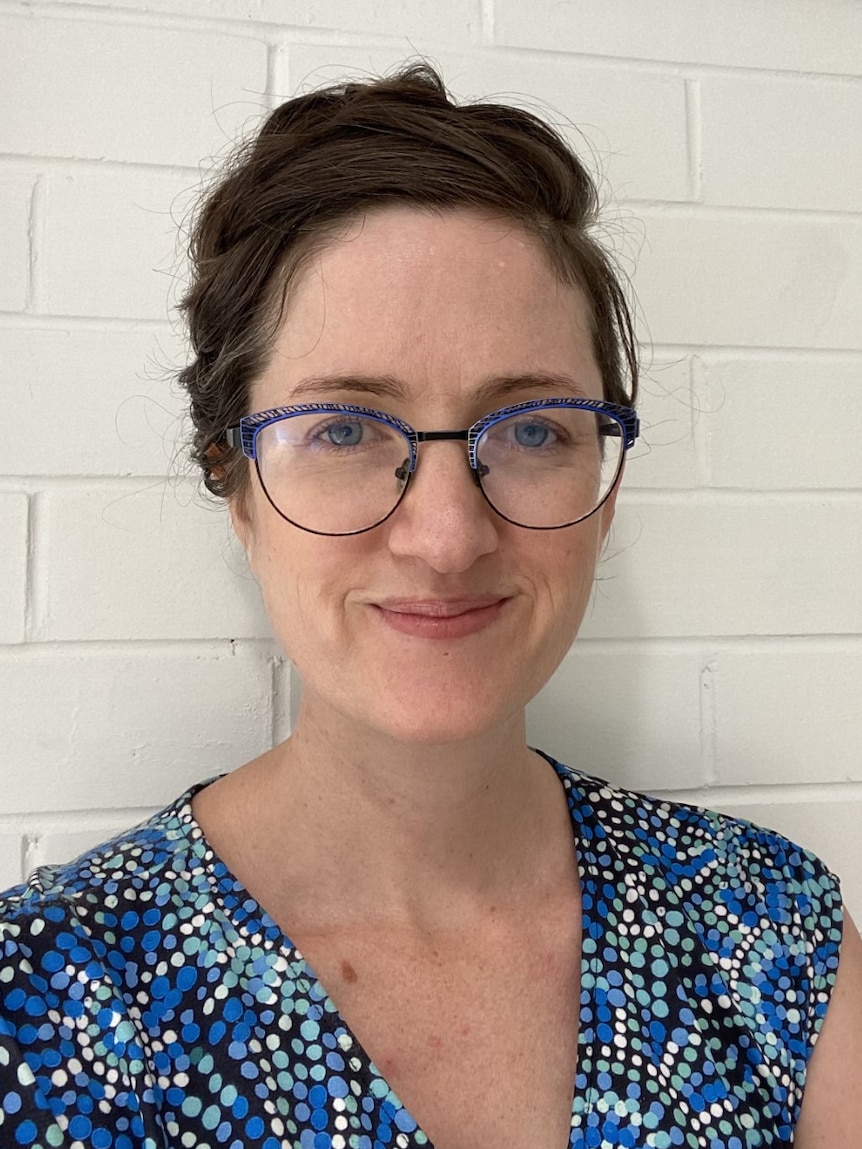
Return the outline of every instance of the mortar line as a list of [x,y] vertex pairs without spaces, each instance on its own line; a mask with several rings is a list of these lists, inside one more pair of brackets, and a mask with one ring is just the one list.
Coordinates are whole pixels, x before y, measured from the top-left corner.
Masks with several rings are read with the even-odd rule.
[[270,745],[275,747],[281,718],[281,703],[279,686],[280,672],[278,654],[274,654],[269,658],[270,678],[270,732],[269,741]]
[[37,175],[32,188],[29,202],[27,231],[28,237],[28,277],[25,306],[25,312],[31,314],[37,311],[42,294],[39,258],[43,236],[45,189],[44,176]]
[[714,786],[717,780],[717,765],[716,756],[717,742],[714,667],[714,654],[704,659],[699,676],[698,692],[700,716],[700,748],[703,780],[706,787]]
[[[691,395],[690,413],[691,419],[690,427],[696,463],[698,480],[702,489],[710,489],[712,473],[711,443],[708,420],[699,418],[703,409],[698,405],[704,401],[708,392],[708,370],[701,357],[696,354],[689,357],[689,368]],[[712,411],[711,405],[706,409]]]
[[862,781],[849,781],[787,782],[744,784],[722,784],[680,788],[656,787],[649,792],[686,803],[707,804],[713,806],[720,804],[767,804],[784,805],[807,804],[814,805],[837,801],[862,801]]
[[701,88],[699,79],[685,79],[686,136],[687,140],[688,176],[689,186],[692,202],[703,202],[702,112],[701,107]]
[[495,37],[495,18],[494,4],[495,0],[480,0],[480,41],[483,46],[493,46]]
[[38,523],[41,499],[38,493],[30,493],[28,497],[26,551],[25,620],[24,632],[26,641],[31,644],[38,636],[43,619],[44,605],[44,598],[40,584],[39,567],[37,556]]
[[[289,61],[286,48],[270,42],[267,46],[267,59],[266,92],[267,104],[270,112],[274,110],[278,102],[285,97],[290,88]],[[283,87],[283,91],[278,90]]]

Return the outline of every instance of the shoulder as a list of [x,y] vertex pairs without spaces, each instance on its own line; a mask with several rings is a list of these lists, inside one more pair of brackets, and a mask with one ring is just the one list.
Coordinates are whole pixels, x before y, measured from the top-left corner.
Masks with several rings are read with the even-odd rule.
[[557,765],[563,780],[569,779],[570,807],[585,836],[607,841],[609,848],[623,851],[631,860],[630,868],[689,899],[697,891],[699,904],[724,907],[725,915],[750,914],[754,908],[775,922],[787,922],[793,917],[812,929],[833,934],[836,945],[840,940],[842,914],[839,880],[815,854],[771,829],[711,809],[668,800],[619,787],[606,780]]
[[196,844],[184,822],[184,810],[188,809],[188,794],[145,822],[92,849],[71,862],[37,868],[27,882],[0,894],[0,1014],[8,1025],[23,1018],[18,1008],[25,993],[31,1014],[39,1008],[38,999],[55,1008],[74,998],[74,984],[102,977],[109,982],[127,965],[133,939],[137,945],[146,929],[157,929],[171,910],[182,902],[195,869]]
[[76,1016],[81,986],[104,981],[106,994],[119,986],[128,966],[149,944],[149,936],[160,931],[165,921],[181,908],[201,866],[195,854],[202,851],[186,825],[187,794],[141,824],[92,849],[71,862],[37,868],[27,882],[0,894],[0,1016],[8,1026],[26,1023],[26,1016],[41,1016],[40,1011],[66,1009]]
[[[66,864],[39,868],[27,882],[0,895],[0,1121],[16,1145],[65,1144],[63,1129],[79,1144],[98,1134],[106,1145],[111,1121],[125,1122],[128,1146],[145,1144],[141,1112],[146,1096],[146,1043],[140,1027],[141,1011],[133,991],[155,981],[156,971],[148,962],[167,916],[180,914],[194,872],[196,843],[183,826],[184,797],[142,824]],[[98,1130],[91,1102],[94,1097],[111,1103],[111,1117]]]
[[[6,942],[27,932],[35,939],[61,921],[70,926],[116,920],[118,926],[128,904],[134,902],[159,904],[166,889],[192,868],[196,848],[191,819],[186,817],[190,792],[148,820],[91,849],[68,863],[38,867],[26,882],[0,894],[0,934]],[[29,926],[37,920],[45,923],[34,930]]]
[[718,1006],[729,1009],[754,1041],[765,1042],[800,1088],[835,985],[845,918],[839,880],[815,854],[773,830],[705,808],[669,801],[618,787],[605,780],[558,766],[585,858],[594,862],[600,873],[620,875],[626,908],[656,937],[660,936],[681,973],[697,966]]
[[853,1145],[858,1134],[858,1090],[862,1072],[862,939],[848,915],[846,920],[834,993],[810,1063],[800,1118],[794,1141],[799,1149],[829,1149],[832,1145]]

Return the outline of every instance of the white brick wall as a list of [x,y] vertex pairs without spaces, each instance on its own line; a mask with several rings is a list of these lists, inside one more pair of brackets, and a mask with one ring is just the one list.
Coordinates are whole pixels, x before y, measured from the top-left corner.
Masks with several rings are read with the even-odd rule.
[[156,480],[119,485],[89,482],[61,486],[42,495],[38,519],[34,583],[39,589],[41,610],[33,613],[37,638],[51,641],[181,639],[266,637],[268,631],[255,586],[223,512],[200,503],[191,485]]
[[184,411],[176,390],[168,386],[168,365],[179,361],[183,346],[169,328],[136,330],[126,326],[121,330],[65,324],[38,328],[28,325],[3,327],[0,363],[0,425],[32,427],[39,423],[39,434],[10,434],[4,438],[3,473],[10,476],[105,475],[162,475],[181,448]]
[[610,242],[636,280],[648,369],[642,397],[643,440],[631,457],[618,517],[580,643],[530,710],[530,738],[568,761],[632,785],[726,809],[775,827],[815,849],[843,876],[848,904],[862,920],[862,601],[859,574],[862,557],[862,7],[847,0],[724,0],[705,5],[633,0],[299,0],[289,6],[273,0],[0,0],[0,253],[0,518],[0,886],[18,879],[29,866],[75,853],[161,805],[191,780],[233,767],[287,734],[297,699],[223,515],[194,494],[179,454],[185,424],[169,370],[183,359],[171,309],[183,284],[181,225],[210,164],[273,103],[295,90],[352,72],[381,71],[418,52],[438,62],[455,94],[518,99],[552,118],[603,171]]
[[70,171],[53,167],[45,179],[41,236],[43,244],[35,303],[37,312],[57,316],[85,316],[168,321],[169,308],[175,301],[175,276],[180,274],[177,247],[178,229],[201,182],[196,174],[128,166],[106,169],[81,165]]
[[0,175],[0,249],[3,253],[3,273],[0,277],[0,309],[13,312],[26,310],[28,302],[30,271],[29,216],[35,181],[32,177],[10,175]]
[[768,76],[733,76],[711,74],[701,81],[704,201],[712,204],[852,212],[859,212],[859,173],[851,159],[857,154],[862,133],[862,89],[857,80]]
[[28,535],[29,511],[27,495],[15,493],[2,493],[0,497],[0,520],[3,526],[2,534],[3,542],[0,548],[0,601],[3,605],[0,615],[0,643],[16,643],[24,640],[26,617],[28,563]]
[[0,41],[3,45],[4,66],[0,74],[0,107],[15,107],[25,91],[27,115],[4,117],[0,125],[0,151],[19,155],[119,161],[140,164],[197,166],[208,153],[222,151],[253,113],[259,115],[265,97],[267,49],[263,40],[211,34],[206,29],[177,31],[104,22],[9,18],[0,18]]
[[271,745],[273,704],[272,655],[260,644],[207,643],[137,644],[104,646],[81,642],[54,645],[35,643],[5,650],[0,658],[0,713],[4,735],[4,813],[94,810],[164,804],[191,782],[220,772],[224,753],[232,755],[239,749],[250,759]]

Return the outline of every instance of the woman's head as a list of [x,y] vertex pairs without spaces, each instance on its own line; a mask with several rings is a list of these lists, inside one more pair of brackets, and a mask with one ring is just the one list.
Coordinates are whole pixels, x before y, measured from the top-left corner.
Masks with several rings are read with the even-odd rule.
[[561,137],[530,113],[501,105],[479,103],[460,106],[448,99],[440,77],[428,66],[415,65],[386,80],[343,84],[290,100],[273,112],[257,136],[245,146],[203,202],[191,236],[191,284],[184,301],[194,359],[179,375],[189,393],[194,431],[192,453],[211,492],[229,498],[242,494],[250,474],[241,453],[225,446],[224,429],[249,412],[252,384],[263,372],[284,312],[291,307],[291,289],[310,258],[353,220],[385,205],[410,205],[436,210],[467,208],[511,220],[536,237],[562,283],[580,288],[587,304],[593,349],[605,398],[624,405],[634,401],[637,383],[636,354],[630,314],[610,259],[590,234],[597,215],[597,193],[589,174]]
[[[506,472],[515,479],[524,520],[541,522],[551,502],[564,508],[592,487],[600,455],[596,418],[574,408],[537,408],[544,400],[575,404],[601,402],[603,391],[583,292],[560,282],[537,239],[508,219],[471,209],[436,211],[397,204],[366,212],[315,253],[296,280],[266,365],[251,389],[254,412],[273,412],[275,435],[255,437],[261,471],[231,504],[234,526],[251,562],[273,630],[303,680],[303,713],[331,732],[349,718],[345,738],[355,736],[356,723],[404,742],[447,743],[505,731],[513,739],[525,705],[549,679],[576,635],[593,586],[596,562],[613,515],[614,492],[591,514],[567,529],[532,530],[492,511],[468,464],[466,444],[450,434],[515,405],[517,422],[492,434],[489,481]],[[396,500],[406,452],[393,458],[381,423],[359,424],[363,411],[433,434],[417,442],[418,462],[395,511],[372,529],[352,534],[328,534],[334,509],[351,515],[379,488]]]
[[[635,385],[634,349],[628,312],[606,257],[586,232],[596,212],[595,187],[563,141],[533,117],[505,107],[452,105],[434,73],[420,67],[389,81],[337,88],[289,102],[278,110],[204,205],[193,241],[193,283],[186,302],[196,360],[182,376],[191,393],[197,453],[212,491],[227,497],[276,635],[304,680],[303,702],[332,728],[336,714],[406,741],[439,742],[471,738],[522,721],[523,707],[548,679],[574,639],[589,598],[598,554],[613,517],[614,488],[593,514],[566,530],[531,530],[515,523],[546,512],[529,467],[520,517],[502,518],[484,500],[484,477],[467,465],[464,442],[439,441],[508,405],[547,399],[628,403]],[[295,500],[296,459],[313,476],[301,514],[292,519],[258,480],[237,447],[227,447],[224,430],[252,412],[320,402],[361,406],[435,435],[420,443],[419,464],[396,511],[373,529],[353,535],[323,533],[320,490],[345,459],[355,459],[361,473],[354,486],[341,484],[345,501],[364,495],[375,431],[357,448],[330,437],[330,411],[317,414],[293,451],[294,413],[281,412],[275,444],[289,474],[278,491]],[[543,491],[581,489],[581,460],[601,459],[596,417],[586,419],[592,434],[568,433],[564,418],[530,418],[518,433],[550,435],[551,449],[526,451],[546,480]],[[393,491],[400,467],[387,472]]]

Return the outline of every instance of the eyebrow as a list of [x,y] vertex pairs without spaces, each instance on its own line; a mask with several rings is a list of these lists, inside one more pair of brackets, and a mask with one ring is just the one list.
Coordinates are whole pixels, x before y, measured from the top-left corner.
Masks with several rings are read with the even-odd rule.
[[[322,397],[335,392],[359,392],[402,401],[409,397],[409,390],[403,382],[390,375],[337,374],[312,377],[302,380],[293,387],[290,398],[292,402],[304,397]],[[529,390],[567,397],[589,398],[586,391],[572,378],[564,374],[549,372],[527,372],[492,377],[482,382],[476,390],[474,398],[480,402],[504,398],[514,393]]]

